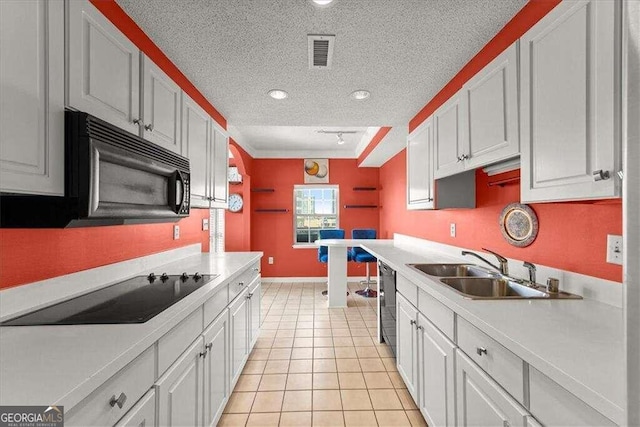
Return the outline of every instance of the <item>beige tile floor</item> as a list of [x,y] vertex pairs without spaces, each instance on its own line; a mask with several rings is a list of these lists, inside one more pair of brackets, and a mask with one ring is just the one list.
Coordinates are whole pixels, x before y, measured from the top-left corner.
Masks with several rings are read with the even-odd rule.
[[347,309],[328,309],[322,291],[327,285],[320,283],[262,283],[262,328],[261,333],[220,420],[219,426],[426,426],[425,421],[415,405],[397,371],[392,352],[386,345],[377,343],[375,299],[366,299],[352,292],[363,287],[357,283],[349,283],[350,292]]

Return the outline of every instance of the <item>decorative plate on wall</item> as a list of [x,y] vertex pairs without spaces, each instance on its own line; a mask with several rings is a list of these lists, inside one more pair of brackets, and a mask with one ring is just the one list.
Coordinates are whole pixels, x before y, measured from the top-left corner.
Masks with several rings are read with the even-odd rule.
[[526,247],[533,243],[537,236],[539,226],[537,217],[534,211],[527,205],[516,203],[511,203],[502,210],[499,221],[503,237],[512,245],[519,247]]

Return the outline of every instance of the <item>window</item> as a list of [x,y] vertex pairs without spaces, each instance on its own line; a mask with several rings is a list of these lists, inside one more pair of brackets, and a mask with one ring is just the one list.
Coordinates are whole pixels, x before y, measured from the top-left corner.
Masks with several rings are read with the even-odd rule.
[[294,188],[294,244],[307,244],[312,245],[315,240],[319,239],[319,229],[335,229],[339,227],[338,214],[338,205],[339,201],[338,186],[296,185]]

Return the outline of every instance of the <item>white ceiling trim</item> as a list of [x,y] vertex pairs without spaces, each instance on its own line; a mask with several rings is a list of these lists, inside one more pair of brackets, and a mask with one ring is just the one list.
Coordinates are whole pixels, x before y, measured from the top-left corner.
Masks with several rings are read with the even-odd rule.
[[227,131],[230,138],[231,138],[249,154],[252,158],[256,158],[256,154],[257,150],[251,145],[246,142],[236,127],[228,123],[227,126]]
[[371,142],[372,140],[382,127],[369,127],[361,139],[360,143],[356,146],[355,153],[357,159]]

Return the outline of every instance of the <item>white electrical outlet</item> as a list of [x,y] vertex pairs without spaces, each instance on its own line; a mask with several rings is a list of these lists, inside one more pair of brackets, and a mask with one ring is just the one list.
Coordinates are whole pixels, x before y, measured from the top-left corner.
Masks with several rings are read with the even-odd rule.
[[623,255],[622,236],[616,235],[607,235],[607,256],[606,261],[609,263],[621,265],[623,264]]
[[205,231],[209,230],[209,219],[205,218],[206,219],[202,219],[202,230]]
[[180,237],[180,226],[178,225],[174,225],[173,230],[173,238],[174,240],[178,240]]
[[455,223],[451,223],[450,226],[450,236],[452,237],[456,237],[456,225]]
[[268,257],[268,264],[272,265],[273,263],[274,265],[274,257]]

